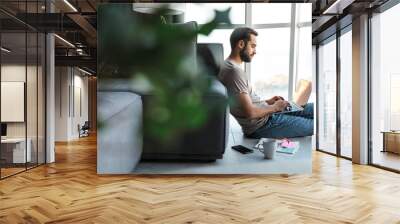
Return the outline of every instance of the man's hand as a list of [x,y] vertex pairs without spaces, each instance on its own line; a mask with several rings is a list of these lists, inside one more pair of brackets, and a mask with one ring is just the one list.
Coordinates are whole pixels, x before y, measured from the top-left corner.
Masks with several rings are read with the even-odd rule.
[[284,100],[277,100],[277,102],[276,100],[272,106],[273,108],[274,106],[275,112],[279,112],[285,110],[285,108],[289,106],[289,102],[288,102]]
[[284,98],[280,96],[275,96],[267,100],[264,101],[268,104],[271,105],[273,105],[276,101],[280,100],[284,100]]
[[253,104],[252,100],[249,95],[249,94],[245,93],[242,93],[238,94],[236,99],[242,109],[242,114],[239,115],[245,118],[252,119],[259,118],[271,115],[274,113],[284,109],[288,104],[286,101],[281,100],[275,101],[275,105],[271,105],[267,107],[263,106],[260,106]]

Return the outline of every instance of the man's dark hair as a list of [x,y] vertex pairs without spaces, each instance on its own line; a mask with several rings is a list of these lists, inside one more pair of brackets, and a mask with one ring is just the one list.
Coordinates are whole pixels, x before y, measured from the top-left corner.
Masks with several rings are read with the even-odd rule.
[[230,37],[230,39],[231,49],[233,50],[239,41],[242,40],[246,43],[244,44],[247,45],[247,43],[250,39],[250,35],[252,34],[256,36],[259,34],[253,29],[246,27],[235,28]]

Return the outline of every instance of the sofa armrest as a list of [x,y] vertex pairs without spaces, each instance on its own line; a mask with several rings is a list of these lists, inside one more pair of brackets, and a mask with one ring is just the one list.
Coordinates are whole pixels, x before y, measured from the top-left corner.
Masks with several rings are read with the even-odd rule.
[[139,95],[129,92],[120,92],[98,91],[98,122],[100,126],[97,133],[97,172],[100,174],[120,174],[131,173],[141,158],[142,150],[142,103],[141,98]]

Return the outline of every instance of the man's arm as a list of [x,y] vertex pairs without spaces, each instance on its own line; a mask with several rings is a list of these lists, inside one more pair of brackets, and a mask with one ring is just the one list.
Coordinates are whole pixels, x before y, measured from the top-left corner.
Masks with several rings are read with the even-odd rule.
[[259,107],[253,104],[251,99],[249,95],[246,93],[241,93],[237,95],[237,100],[240,105],[240,107],[242,107],[244,114],[243,114],[245,117],[253,119],[254,118],[258,118],[263,117],[267,115],[270,115],[276,112],[281,111],[289,105],[286,101],[280,100],[275,101],[274,104],[271,105],[267,107]]

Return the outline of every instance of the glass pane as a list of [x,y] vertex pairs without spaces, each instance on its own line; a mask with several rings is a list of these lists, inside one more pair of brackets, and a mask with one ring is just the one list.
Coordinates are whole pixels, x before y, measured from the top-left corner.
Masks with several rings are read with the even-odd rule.
[[[372,114],[372,140],[373,148],[372,163],[398,170],[400,170],[400,119],[399,102],[398,98],[400,94],[400,64],[398,58],[398,52],[400,52],[400,33],[392,27],[398,27],[398,21],[400,21],[400,5],[397,5],[382,13],[377,15],[372,18],[372,52],[374,52],[372,56]],[[384,134],[381,132],[391,132]]]
[[[305,3],[304,4],[300,3],[301,4],[296,4],[296,20],[297,24],[296,29],[295,50],[295,62],[294,77],[295,91],[292,92],[295,94],[299,88],[300,81],[305,80],[313,83],[312,58],[312,34],[311,23],[309,25],[305,26],[304,22],[310,22],[311,20],[311,4]],[[314,102],[315,96],[315,90],[313,90],[309,99],[308,102]]]
[[207,36],[201,35],[198,36],[198,43],[222,43],[223,45],[224,54],[224,58],[227,58],[229,55],[231,51],[230,42],[230,36],[233,30],[234,29],[217,29],[215,30]]
[[318,73],[319,77],[318,90],[319,95],[318,104],[318,121],[319,134],[318,143],[319,149],[332,153],[336,153],[336,41],[334,40],[326,44],[319,47],[319,69]]
[[[316,96],[317,88],[316,90],[317,82],[316,84],[317,76],[317,49],[316,45],[312,45],[312,87],[312,91],[310,99],[309,98],[310,102],[316,102]],[[317,127],[316,127],[318,116],[316,113],[317,109],[316,107],[317,105],[318,104],[314,103],[314,134],[312,137],[312,149],[317,149],[317,137],[316,133]]]
[[[37,66],[38,60],[38,48],[37,50],[38,42],[38,36],[36,31],[28,29],[27,32],[27,65],[26,88],[26,111],[27,139],[27,145],[28,155],[30,158],[27,159],[27,167],[29,168],[33,167],[37,165],[37,96],[37,76],[38,70]],[[37,13],[39,10],[37,2],[27,2],[27,6],[26,13]]]
[[286,100],[288,96],[289,53],[290,39],[290,28],[276,28],[274,29],[258,29],[257,44],[257,50],[255,55],[251,64],[251,81],[254,89],[261,98],[267,98],[276,95],[283,96]]
[[291,3],[255,3],[251,4],[252,8],[252,23],[255,24],[260,24],[281,23],[290,23],[291,17]]
[[297,49],[295,59],[295,64],[296,68],[294,70],[294,86],[295,88],[293,92],[292,99],[296,99],[299,96],[298,93],[299,90],[304,88],[304,81],[311,83],[311,93],[309,97],[308,102],[315,102],[316,96],[316,92],[313,84],[315,84],[313,73],[313,67],[312,58],[313,60],[312,41],[311,26],[303,26],[305,27],[297,28],[297,34],[298,36],[295,43]]
[[28,32],[27,35],[27,69],[27,79],[26,83],[27,93],[26,98],[27,108],[26,106],[27,114],[27,135],[28,149],[30,149],[30,152],[27,165],[29,168],[37,165],[37,102],[37,77],[38,69],[37,65],[38,61],[38,57],[37,56],[38,52],[37,45],[38,37],[36,32]]
[[185,21],[195,21],[199,24],[204,24],[208,22],[214,18],[215,14],[214,10],[225,10],[231,7],[230,16],[230,20],[232,24],[245,24],[245,3],[205,3],[207,4],[201,3],[187,3],[185,13]]
[[341,70],[340,75],[340,103],[341,101],[340,109],[341,131],[341,155],[351,158],[352,156],[352,98],[348,96],[352,96],[352,32],[350,31],[340,36],[340,60],[341,64],[340,66]]
[[296,80],[295,84],[296,83],[301,79],[312,81],[312,39],[311,26],[307,26],[307,27],[298,28],[298,32],[297,47],[298,49],[296,58],[297,58],[296,66],[297,68]]
[[25,170],[26,160],[30,158],[30,151],[27,152],[26,147],[25,101],[26,81],[26,35],[24,31],[20,33],[2,33],[1,36],[1,55],[1,111],[2,134],[1,145],[1,155],[2,177],[8,176],[16,173]]
[[312,3],[298,3],[297,5],[296,3],[297,9],[296,15],[297,17],[297,21],[298,23],[311,22],[312,10]]
[[38,148],[38,163],[41,164],[45,163],[45,55],[45,34],[39,34],[38,37],[39,38],[38,43],[38,144],[37,142]]

